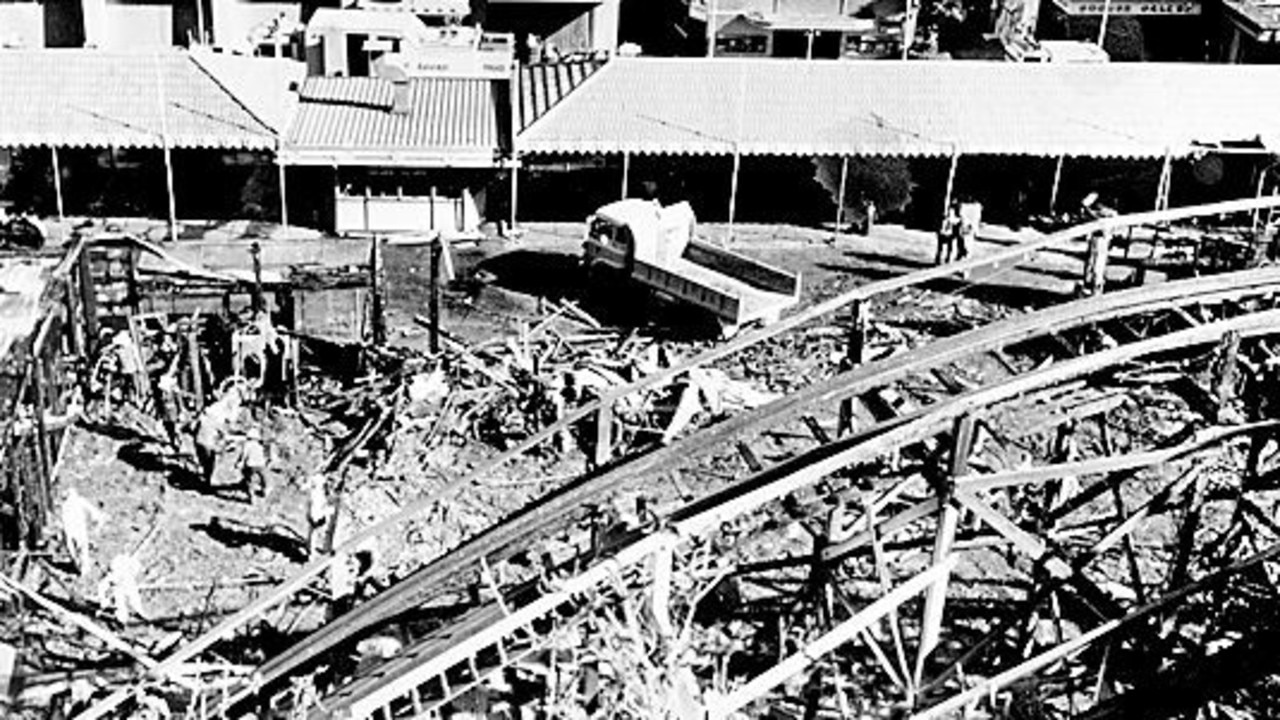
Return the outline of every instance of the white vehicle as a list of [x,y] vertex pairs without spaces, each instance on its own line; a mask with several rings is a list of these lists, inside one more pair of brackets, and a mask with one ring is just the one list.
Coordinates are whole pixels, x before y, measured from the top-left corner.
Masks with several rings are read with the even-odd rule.
[[800,276],[739,254],[698,240],[694,236],[695,216],[686,201],[665,208],[655,201],[628,199],[602,206],[587,221],[587,233],[584,245],[584,261],[590,271],[606,266],[661,295],[707,310],[718,320],[725,337],[732,336],[739,328],[752,323],[768,324],[777,321],[783,310],[799,302]]

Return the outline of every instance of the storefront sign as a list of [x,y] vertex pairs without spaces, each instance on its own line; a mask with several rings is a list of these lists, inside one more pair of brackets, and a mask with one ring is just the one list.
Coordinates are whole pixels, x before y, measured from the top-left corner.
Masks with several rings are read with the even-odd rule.
[[1103,0],[1054,0],[1055,4],[1067,14],[1073,16],[1101,15],[1105,12],[1111,15],[1152,16],[1188,16],[1201,14],[1200,2],[1193,0],[1181,0],[1170,2],[1151,1],[1147,2],[1137,2],[1130,0],[1120,0],[1107,3]]

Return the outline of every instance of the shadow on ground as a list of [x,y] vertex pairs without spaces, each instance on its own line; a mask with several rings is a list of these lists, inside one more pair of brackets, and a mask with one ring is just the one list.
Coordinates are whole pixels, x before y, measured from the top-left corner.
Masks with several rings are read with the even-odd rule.
[[292,528],[278,523],[255,525],[230,518],[215,516],[209,522],[192,524],[190,528],[204,533],[217,542],[227,547],[236,548],[247,546],[257,547],[280,554],[294,562],[303,563],[308,559],[308,550],[306,541]]
[[[477,265],[476,277],[505,290],[550,300],[573,302],[603,325],[644,331],[650,335],[671,339],[698,339],[714,337],[719,333],[719,326],[710,314],[682,303],[664,300],[620,273],[603,270],[588,276],[577,255],[527,250],[517,250],[488,258]],[[480,290],[474,279],[467,291],[473,294]]]

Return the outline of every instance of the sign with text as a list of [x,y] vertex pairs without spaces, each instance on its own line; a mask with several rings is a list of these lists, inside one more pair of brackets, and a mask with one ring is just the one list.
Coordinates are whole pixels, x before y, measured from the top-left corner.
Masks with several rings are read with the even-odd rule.
[[1150,1],[1118,0],[1107,2],[1103,0],[1054,0],[1055,4],[1067,14],[1073,16],[1100,16],[1105,12],[1111,15],[1152,16],[1192,16],[1201,14],[1201,3],[1197,0]]

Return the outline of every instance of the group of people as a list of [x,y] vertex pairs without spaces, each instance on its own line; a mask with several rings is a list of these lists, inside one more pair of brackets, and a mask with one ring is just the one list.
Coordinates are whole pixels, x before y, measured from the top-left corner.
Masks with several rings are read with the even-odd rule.
[[268,459],[260,428],[244,405],[247,389],[242,383],[232,382],[200,414],[196,421],[193,441],[201,478],[206,487],[212,487],[220,458],[238,440],[238,465],[240,477],[240,487],[248,499],[266,496],[265,473]]
[[[141,556],[145,541],[132,551],[118,554],[111,559],[98,585],[98,600],[101,605],[111,608],[117,621],[123,625],[134,615],[146,620],[150,617],[143,605],[139,583],[144,571]],[[69,487],[64,494],[60,512],[66,546],[77,572],[84,573],[90,570],[94,563],[90,545],[90,529],[100,530],[110,518],[107,512],[84,496],[74,487]]]
[[937,247],[934,264],[940,265],[955,260],[962,260],[967,257],[971,243],[976,239],[977,232],[981,223],[982,205],[976,201],[962,202],[957,200],[950,203],[937,234]]

